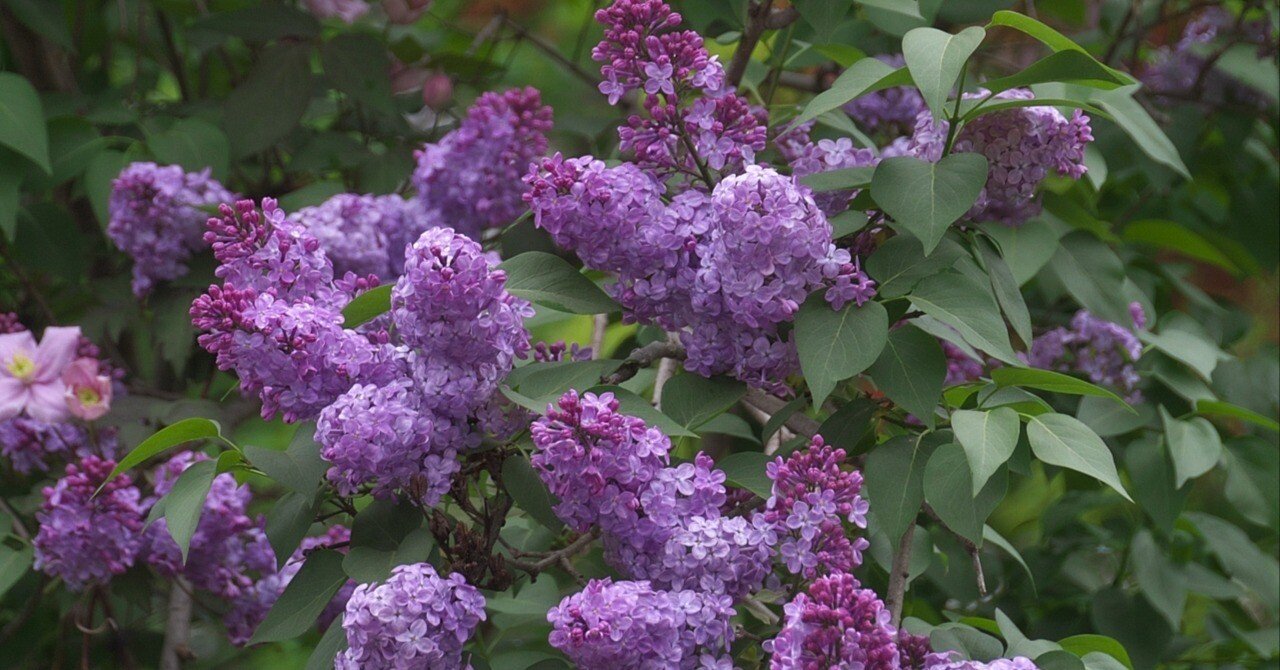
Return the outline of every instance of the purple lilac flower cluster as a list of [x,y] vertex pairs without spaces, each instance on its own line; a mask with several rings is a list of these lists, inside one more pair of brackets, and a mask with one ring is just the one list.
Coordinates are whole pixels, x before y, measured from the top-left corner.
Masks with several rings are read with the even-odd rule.
[[1270,21],[1265,17],[1239,22],[1225,8],[1211,6],[1187,23],[1178,41],[1172,45],[1160,47],[1153,52],[1148,63],[1139,70],[1138,74],[1145,87],[1158,96],[1196,96],[1207,102],[1235,102],[1265,108],[1269,102],[1265,95],[1216,69],[1208,59],[1208,51],[1204,47],[1225,34],[1234,42],[1256,46],[1258,60],[1274,59],[1277,47],[1277,37]]
[[862,563],[862,552],[870,546],[861,536],[852,540],[844,533],[843,520],[862,528],[866,528],[867,501],[860,496],[862,476],[859,472],[841,469],[847,453],[825,445],[822,436],[814,436],[808,448],[794,452],[785,459],[779,457],[767,465],[766,473],[773,482],[772,493],[766,504],[764,517],[774,528],[780,538],[779,551],[783,562],[789,571],[811,579],[820,574],[850,572]]
[[[846,104],[843,108],[859,125],[870,131],[882,131],[890,135],[911,131],[920,112],[926,109],[924,100],[918,89],[913,86],[900,86],[886,89],[861,96]],[[880,54],[876,59],[895,68],[905,67],[905,58],[900,54]]]
[[471,107],[459,127],[436,143],[425,145],[417,154],[417,166],[411,179],[427,218],[436,225],[448,226],[478,241],[485,230],[508,224],[521,213],[524,186],[520,179],[531,162],[545,153],[548,143],[545,133],[552,128],[552,109],[542,104],[539,92],[530,87],[498,93],[491,92],[481,95]]
[[[1086,171],[1084,157],[1086,145],[1093,140],[1088,116],[1076,109],[1069,119],[1051,106],[1030,106],[1008,109],[982,115],[965,124],[956,136],[952,151],[959,153],[980,153],[989,161],[988,182],[967,215],[968,220],[975,222],[995,221],[1017,227],[1039,213],[1036,188],[1052,172],[1078,180]],[[926,111],[919,114],[913,136],[903,144],[896,144],[882,152],[882,156],[910,155],[933,162],[940,160],[944,151],[949,121],[937,121]],[[1012,89],[994,95],[995,100],[1033,100],[1035,95],[1024,89]],[[966,98],[986,97],[984,92],[965,94]]]
[[39,529],[33,541],[35,552],[35,568],[64,581],[72,590],[79,591],[91,585],[102,584],[132,566],[142,546],[143,517],[144,507],[139,490],[126,475],[117,476],[98,491],[115,466],[115,462],[91,455],[66,467],[66,475],[50,487],[43,489],[44,502],[36,517]]
[[592,58],[602,64],[600,91],[615,105],[630,91],[643,90],[645,116],[633,115],[619,129],[620,149],[633,156],[640,166],[659,175],[683,174],[698,177],[706,168],[735,170],[754,161],[755,153],[765,147],[767,125],[764,110],[754,108],[725,85],[725,73],[717,57],[708,55],[701,36],[690,30],[678,30],[683,19],[662,0],[619,0],[596,12],[596,20],[604,26],[603,40],[592,50]]
[[867,670],[897,670],[901,661],[896,641],[896,631],[890,622],[890,612],[874,592],[863,588],[852,575],[840,573],[819,578],[784,607],[784,621],[781,630],[775,638],[764,643],[765,650],[771,654],[770,670],[808,670],[822,668],[863,668]]
[[394,280],[401,274],[406,246],[416,240],[422,232],[436,225],[435,220],[418,202],[395,195],[374,196],[345,193],[336,195],[318,206],[303,208],[287,218],[300,223],[317,239],[334,268],[335,275],[340,276],[349,272],[359,276],[376,276],[384,281]]
[[1065,372],[1077,372],[1085,374],[1091,382],[1117,389],[1129,402],[1141,402],[1142,394],[1138,387],[1140,380],[1135,364],[1141,355],[1143,346],[1136,333],[1145,327],[1147,320],[1140,304],[1135,302],[1130,305],[1132,328],[1098,318],[1086,310],[1080,310],[1073,317],[1069,327],[1055,328],[1035,338],[1023,360],[1034,367]]
[[[805,125],[787,131],[779,144],[780,149],[792,168],[792,174],[796,177],[849,168],[874,166],[880,160],[873,149],[855,147],[850,138],[824,139],[812,142],[807,135],[812,124]],[[833,216],[847,209],[849,200],[858,194],[854,189],[813,193],[815,202],[826,216]]]
[[188,174],[180,166],[160,166],[154,163],[138,162],[127,166],[114,181],[108,204],[109,218],[107,233],[113,243],[134,260],[132,287],[136,296],[147,295],[157,282],[176,279],[186,274],[186,263],[192,254],[203,248],[203,223],[209,216],[200,208],[232,201],[236,197],[211,177],[209,169]]
[[101,426],[91,434],[85,426],[71,422],[45,422],[27,417],[17,417],[0,422],[0,454],[16,472],[23,475],[50,470],[52,460],[80,460],[92,455],[111,460],[118,450],[117,431],[114,427]]
[[343,624],[349,647],[335,658],[337,670],[383,670],[419,668],[425,670],[451,670],[470,666],[464,660],[462,648],[480,622],[486,618],[484,597],[457,573],[442,578],[429,563],[420,563],[395,567],[390,577],[382,584],[362,584],[356,587],[347,602]]
[[730,619],[734,613],[731,598],[688,590],[668,591],[656,590],[644,581],[614,581],[607,579],[589,581],[582,591],[567,597],[549,611],[547,617],[553,628],[549,638],[551,645],[565,654],[579,668],[616,668],[620,670],[718,668],[733,668],[728,653],[733,634]]
[[946,359],[947,368],[944,386],[948,387],[980,379],[986,370],[982,361],[972,357],[959,347],[945,340],[939,340]]

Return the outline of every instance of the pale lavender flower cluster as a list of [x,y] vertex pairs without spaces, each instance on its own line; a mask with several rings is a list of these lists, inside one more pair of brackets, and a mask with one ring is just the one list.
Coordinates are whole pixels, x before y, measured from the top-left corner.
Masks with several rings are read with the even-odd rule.
[[77,464],[68,465],[64,477],[42,491],[44,501],[36,517],[40,527],[33,541],[35,552],[35,569],[63,580],[73,591],[80,591],[91,585],[106,583],[112,576],[125,572],[134,562],[142,546],[143,516],[144,507],[140,493],[126,474],[116,477],[98,491],[115,466],[115,462],[90,455]]
[[[844,105],[843,109],[860,125],[870,131],[883,131],[890,135],[911,131],[920,112],[926,109],[924,100],[918,89],[913,86],[901,86],[886,89],[861,96]],[[900,54],[880,54],[874,58],[895,68],[905,67],[905,58]]]
[[770,670],[816,670],[822,668],[860,668],[864,670],[897,670],[900,666],[900,656],[889,611],[873,591],[863,588],[852,575],[840,573],[819,578],[784,607],[784,621],[781,630],[775,638],[764,643],[764,650],[771,654]]
[[17,473],[26,475],[35,472],[46,472],[51,466],[51,461],[58,460],[84,459],[92,454],[108,460],[113,458],[117,450],[117,431],[110,427],[100,427],[92,436],[84,426],[69,421],[49,423],[23,416],[0,422],[0,453]]
[[[1076,109],[1069,119],[1051,106],[1031,106],[1007,109],[980,116],[965,124],[956,136],[952,150],[957,153],[980,153],[989,161],[987,183],[966,218],[974,222],[996,221],[1009,226],[1019,226],[1041,211],[1036,192],[1039,185],[1051,172],[1077,180],[1087,171],[1084,161],[1085,147],[1093,140],[1088,116]],[[899,151],[934,163],[942,158],[949,121],[935,121],[928,112],[919,114],[913,136]],[[1033,100],[1035,95],[1025,89],[1012,89],[994,95],[995,100]],[[985,96],[980,92],[965,96],[971,98]]]
[[859,472],[841,469],[847,453],[826,445],[821,436],[815,436],[808,447],[794,452],[786,458],[778,457],[766,466],[766,474],[773,482],[771,495],[767,501],[763,517],[779,536],[779,551],[783,562],[789,571],[811,579],[820,574],[851,572],[862,563],[862,553],[870,546],[866,539],[859,537],[851,540],[844,531],[844,520],[865,529],[868,504],[860,495],[863,477]]
[[732,668],[728,654],[733,635],[730,619],[734,614],[731,598],[688,590],[671,591],[655,590],[646,581],[614,581],[607,579],[589,581],[582,591],[567,597],[549,611],[547,617],[553,627],[549,641],[579,668],[616,668],[620,670],[679,670],[699,668]]
[[[820,139],[816,143],[808,140],[807,125],[787,132],[783,142],[779,145],[792,168],[793,175],[799,177],[848,168],[874,166],[880,159],[873,149],[854,147],[852,140],[846,137],[835,139]],[[827,216],[832,216],[847,209],[849,200],[858,194],[854,189],[813,193],[814,201]]]
[[[146,529],[146,561],[162,575],[173,577],[181,576],[193,587],[227,600],[237,600],[255,585],[250,572],[266,575],[275,572],[275,557],[266,536],[264,518],[250,516],[247,510],[252,495],[247,485],[239,486],[229,472],[215,477],[205,500],[200,518],[190,542],[186,562],[169,532],[166,519],[158,519]],[[156,470],[152,504],[170,492],[183,472],[196,462],[207,460],[205,455],[194,452],[185,452],[172,458]]]
[[1028,353],[1023,356],[1026,363],[1034,367],[1065,372],[1077,372],[1085,374],[1093,383],[1116,389],[1131,402],[1141,402],[1140,377],[1135,365],[1142,353],[1143,346],[1135,331],[1145,328],[1145,316],[1139,303],[1132,303],[1130,309],[1133,320],[1132,328],[1098,318],[1086,310],[1080,310],[1073,317],[1069,327],[1055,328],[1035,338]]
[[375,196],[345,193],[336,195],[318,206],[304,208],[288,217],[291,221],[301,223],[319,242],[338,277],[350,272],[358,276],[376,276],[384,281],[393,280],[401,274],[406,246],[416,240],[423,231],[435,226],[435,222],[419,202],[392,195]]
[[442,578],[429,563],[419,563],[395,567],[390,577],[382,584],[362,584],[356,587],[347,602],[343,624],[349,647],[337,656],[334,666],[339,670],[454,670],[469,666],[463,656],[463,647],[479,623],[486,618],[484,597],[457,573]]
[[471,107],[458,128],[444,136],[439,142],[425,145],[417,154],[417,166],[411,179],[429,221],[445,226],[478,240],[485,230],[511,223],[522,211],[523,184],[520,179],[532,161],[545,153],[548,142],[545,134],[552,127],[552,109],[542,104],[539,92],[530,87],[498,93],[491,92],[481,95]]
[[126,167],[114,181],[108,203],[109,219],[107,234],[115,245],[134,260],[132,286],[135,296],[147,295],[157,282],[176,279],[187,273],[186,263],[193,254],[203,248],[203,223],[209,216],[199,208],[229,202],[236,197],[211,177],[208,169],[188,174],[179,166],[162,166],[147,162],[137,162]]

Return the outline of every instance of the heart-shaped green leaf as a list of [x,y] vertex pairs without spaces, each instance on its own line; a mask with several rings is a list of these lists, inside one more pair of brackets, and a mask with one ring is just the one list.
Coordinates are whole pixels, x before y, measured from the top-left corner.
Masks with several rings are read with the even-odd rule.
[[925,254],[930,254],[938,244],[949,226],[967,212],[977,199],[986,183],[988,167],[987,161],[982,155],[973,153],[947,155],[936,164],[909,156],[888,158],[878,165],[872,178],[871,195],[875,201],[897,224],[922,242]]
[[982,42],[986,33],[983,28],[974,26],[966,29],[955,35],[933,28],[925,27],[913,29],[904,36],[902,43],[905,62],[925,101],[936,119],[944,117],[947,99],[969,58]]

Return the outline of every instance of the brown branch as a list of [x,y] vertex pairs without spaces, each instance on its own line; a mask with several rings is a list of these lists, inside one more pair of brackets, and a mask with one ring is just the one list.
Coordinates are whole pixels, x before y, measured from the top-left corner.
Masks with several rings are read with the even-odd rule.
[[[752,388],[748,390],[743,399],[746,405],[771,417],[779,412],[786,406],[787,402],[781,399],[757,389]],[[782,424],[798,435],[810,438],[818,434],[820,426],[819,422],[800,411],[796,411]]]
[[601,383],[605,385],[617,385],[635,376],[638,371],[661,359],[668,358],[679,360],[683,360],[686,355],[684,348],[677,343],[666,341],[657,341],[634,350],[613,373],[601,377]]
[[754,2],[749,6],[747,21],[726,73],[726,84],[735,87],[740,84],[755,48],[766,30],[774,30],[786,27],[799,18],[799,12],[793,7],[772,11],[773,0],[763,0],[763,2]]
[[900,540],[892,561],[889,582],[885,602],[891,614],[891,621],[895,627],[899,625],[902,615],[906,588],[913,545],[914,531],[916,524],[913,518]]
[[[975,572],[976,583],[980,596],[985,597],[988,593],[984,572],[980,559],[980,548],[972,541],[951,529],[947,528],[962,546],[971,559]],[[924,512],[934,521],[946,528],[945,523],[928,503],[924,503]]]
[[527,573],[534,579],[542,572],[553,566],[560,565],[575,556],[586,551],[598,536],[599,530],[593,528],[592,530],[579,536],[563,548],[541,555],[540,559],[532,563],[514,558],[508,559],[507,563]]
[[195,658],[188,646],[193,600],[182,577],[176,577],[170,592],[165,632],[159,666],[160,670],[180,670],[184,661]]

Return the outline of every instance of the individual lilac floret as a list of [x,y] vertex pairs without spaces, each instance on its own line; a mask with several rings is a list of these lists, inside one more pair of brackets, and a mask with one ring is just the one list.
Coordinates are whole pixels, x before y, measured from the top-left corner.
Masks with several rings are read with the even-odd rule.
[[[1086,172],[1084,158],[1086,145],[1093,140],[1088,117],[1077,109],[1069,119],[1051,106],[1031,106],[1007,109],[980,116],[963,126],[954,141],[953,151],[959,153],[981,153],[989,162],[988,181],[966,217],[973,222],[995,221],[1017,227],[1039,213],[1040,206],[1036,196],[1037,186],[1052,172],[1077,180]],[[924,112],[919,115],[908,149],[909,154],[933,162],[941,159],[949,122],[934,120],[931,114]],[[1033,100],[1035,95],[1024,89],[1012,89],[995,95],[995,100]],[[967,99],[985,95],[980,93],[966,94]]]
[[890,613],[873,591],[861,588],[859,582],[850,574],[834,574],[817,580],[785,606],[782,629],[775,638],[764,643],[764,650],[771,654],[770,670],[815,670],[823,668],[860,668],[864,670],[898,670],[900,660]]
[[[237,646],[246,644],[284,590],[300,570],[310,551],[350,542],[350,530],[340,524],[329,528],[324,535],[304,538],[299,546],[280,569],[264,575],[250,587],[242,591],[240,596],[232,601],[228,610],[223,617],[229,640]],[[341,614],[357,584],[348,579],[322,611],[316,624],[322,632]],[[346,553],[345,547],[337,550]]]
[[779,457],[767,465],[766,474],[773,482],[772,493],[766,503],[764,518],[772,525],[779,537],[779,549],[784,563],[790,572],[812,578],[820,574],[850,572],[862,563],[862,553],[870,544],[862,537],[851,539],[844,532],[843,520],[862,528],[866,527],[867,501],[860,496],[862,477],[858,471],[841,469],[847,453],[825,445],[821,436],[815,436],[807,449],[795,451],[785,459]]
[[475,239],[488,229],[508,224],[522,212],[524,185],[521,180],[531,162],[545,153],[548,141],[545,134],[552,126],[552,109],[541,103],[539,91],[530,88],[484,93],[476,100],[459,126],[436,143],[425,145],[417,154],[417,166],[411,178],[421,204],[432,212],[435,220]]
[[624,94],[641,88],[649,96],[664,95],[674,98],[689,87],[716,94],[724,85],[724,71],[717,58],[708,54],[701,36],[690,30],[676,31],[683,19],[662,0],[617,0],[608,7],[597,11],[594,19],[605,27],[602,41],[592,49],[592,59],[603,64],[600,71],[604,80],[598,87],[608,98],[610,104],[617,104]]
[[431,415],[425,411],[411,381],[407,378],[394,381],[382,387],[357,384],[321,412],[317,425],[316,439],[322,447],[321,456],[332,465],[327,475],[341,495],[354,495],[368,484],[375,496],[388,498],[401,490],[426,507],[434,506],[448,490],[452,477],[459,469],[453,445],[432,441],[434,422]]
[[162,166],[147,162],[137,162],[126,167],[114,181],[108,203],[109,220],[107,234],[115,245],[134,260],[132,286],[135,296],[147,295],[157,282],[176,279],[187,273],[186,263],[193,254],[203,248],[203,224],[209,215],[200,208],[229,202],[236,197],[211,177],[208,169],[188,174],[179,166]]
[[[229,472],[215,477],[207,496],[184,563],[180,549],[169,533],[166,519],[158,519],[146,529],[146,561],[164,576],[182,576],[192,586],[224,599],[235,600],[255,583],[249,573],[268,574],[275,572],[275,558],[264,531],[265,519],[250,516],[246,511],[252,495],[247,485],[239,486]],[[202,453],[186,452],[172,458],[157,470],[153,503],[170,492],[182,473],[193,464],[208,459]]]
[[418,668],[425,670],[452,670],[469,666],[463,657],[463,648],[479,623],[486,618],[484,597],[457,573],[442,578],[429,563],[396,566],[387,580],[380,584],[362,584],[357,586],[347,602],[343,624],[349,647],[337,656],[334,666],[339,670],[384,670]]
[[287,421],[311,419],[355,383],[384,383],[400,374],[392,348],[387,342],[344,328],[342,310],[357,289],[372,285],[350,274],[338,281],[319,241],[298,222],[289,220],[272,199],[264,199],[261,212],[248,200],[221,207],[221,217],[209,219],[206,236],[220,264],[215,273],[225,281],[222,286],[212,286],[194,302],[190,311],[194,327],[204,332],[197,338],[200,345],[215,356],[219,369],[236,371],[242,392],[260,396],[264,419],[280,412]]
[[668,462],[670,441],[660,430],[648,427],[642,419],[618,413],[619,404],[612,393],[580,395],[571,389],[530,428],[536,450],[531,462],[558,501],[555,507],[556,515],[575,531],[584,532],[597,523],[607,530],[615,524],[629,523],[636,517],[639,498],[645,487]]
[[80,459],[93,455],[106,459],[114,458],[118,446],[116,429],[109,427],[99,427],[92,436],[84,426],[70,422],[47,423],[26,417],[16,417],[5,421],[0,421],[0,456],[4,457],[15,472],[25,475],[34,472],[44,472],[50,469],[51,462],[59,460],[68,461]]
[[405,246],[434,224],[423,213],[421,205],[396,195],[373,196],[344,193],[336,195],[318,206],[304,208],[289,216],[289,220],[299,222],[317,239],[334,268],[335,275],[341,276],[349,272],[359,276],[376,276],[384,280],[392,280],[399,276],[403,265]]
[[1079,372],[1085,374],[1093,383],[1117,389],[1131,402],[1139,402],[1142,396],[1138,386],[1141,380],[1135,364],[1142,353],[1143,345],[1135,333],[1145,325],[1145,316],[1137,302],[1130,307],[1134,320],[1134,331],[1119,324],[1098,318],[1086,310],[1080,310],[1074,316],[1069,327],[1055,328],[1035,338],[1028,353],[1023,357],[1026,363],[1034,367],[1065,372]]
[[42,491],[44,502],[36,517],[40,527],[33,541],[35,552],[34,568],[62,580],[74,591],[80,591],[91,585],[106,583],[112,576],[123,573],[133,564],[141,546],[143,517],[140,492],[127,475],[118,476],[97,492],[116,464],[91,455],[78,464],[68,464],[65,476]]
[[[927,109],[923,98],[916,86],[901,86],[888,88],[861,96],[844,105],[843,109],[861,126],[871,131],[883,131],[889,134],[910,132],[920,112]],[[900,54],[882,54],[874,57],[895,68],[905,67],[905,58]]]
[[578,668],[614,668],[618,670],[678,670],[712,667],[724,667],[733,635],[730,619],[734,614],[731,598],[690,591],[656,591],[647,582],[613,581],[606,579],[589,581],[582,591],[566,598],[548,612],[547,618],[553,627],[549,640],[551,645],[565,654]]

